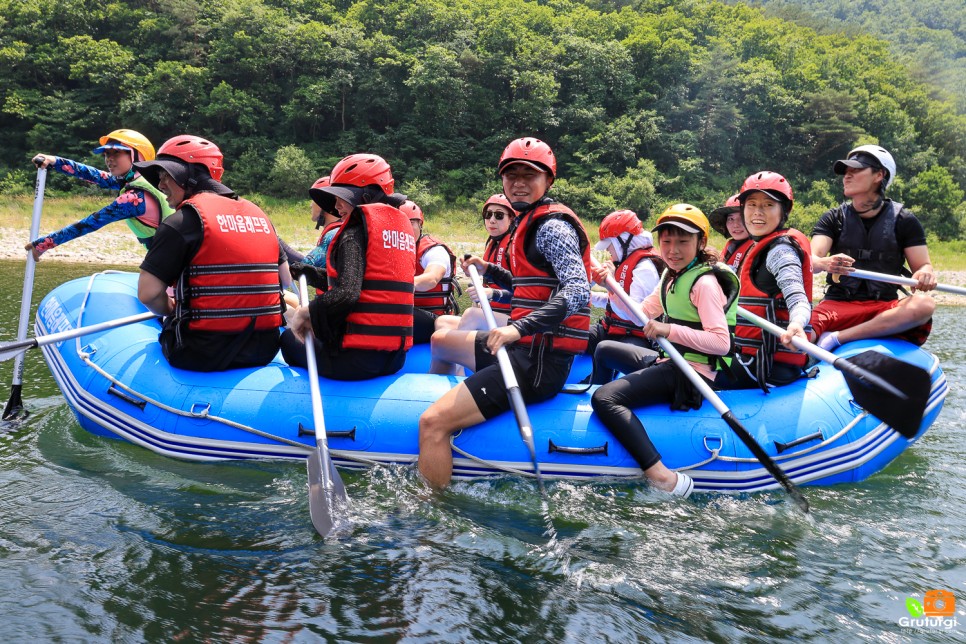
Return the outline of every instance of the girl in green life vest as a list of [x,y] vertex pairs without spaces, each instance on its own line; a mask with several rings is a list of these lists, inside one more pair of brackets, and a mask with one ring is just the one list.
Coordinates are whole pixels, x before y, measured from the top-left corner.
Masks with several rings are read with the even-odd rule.
[[[728,356],[733,350],[733,333],[736,320],[738,281],[733,272],[717,262],[717,255],[706,248],[709,230],[708,220],[700,210],[688,204],[677,204],[670,207],[659,217],[655,229],[661,255],[667,267],[656,289],[641,304],[642,312],[649,320],[643,328],[644,335],[651,339],[665,337],[714,389],[731,388]],[[669,359],[661,358],[651,366],[604,385],[595,392],[592,398],[593,407],[603,423],[635,459],[652,485],[675,496],[688,497],[693,489],[693,481],[688,475],[670,470],[663,464],[642,423],[634,411],[646,405],[668,402],[676,411],[701,407],[701,395]]]
[[43,154],[36,155],[33,161],[38,168],[48,168],[109,190],[117,190],[121,193],[112,203],[80,220],[26,244],[25,249],[32,252],[35,260],[39,260],[43,253],[55,247],[101,228],[114,221],[124,221],[142,244],[149,248],[155,232],[161,220],[173,212],[163,195],[136,172],[132,164],[137,161],[152,161],[155,157],[155,149],[148,139],[136,131],[125,129],[118,129],[100,138],[100,146],[93,150],[93,154],[103,154],[108,171],[102,171],[66,158]]

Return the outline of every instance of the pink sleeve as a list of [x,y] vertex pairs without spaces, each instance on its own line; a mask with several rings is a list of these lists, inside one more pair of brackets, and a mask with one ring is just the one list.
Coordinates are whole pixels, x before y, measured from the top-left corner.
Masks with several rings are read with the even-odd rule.
[[642,308],[648,319],[656,319],[661,317],[664,313],[660,295],[660,282],[654,289],[642,302]]
[[670,333],[668,337],[671,342],[688,346],[700,352],[712,355],[725,355],[730,348],[731,340],[726,318],[724,313],[725,295],[713,274],[708,273],[697,280],[691,292],[691,300],[697,309],[699,317],[702,322],[702,330],[693,329],[682,325],[672,324]]

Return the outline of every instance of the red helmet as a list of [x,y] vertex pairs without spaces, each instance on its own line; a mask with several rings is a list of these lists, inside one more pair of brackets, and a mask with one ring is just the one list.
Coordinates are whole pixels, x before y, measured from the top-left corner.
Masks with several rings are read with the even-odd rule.
[[418,220],[420,224],[424,223],[424,216],[420,207],[414,202],[410,200],[406,200],[398,209],[403,212],[410,221],[414,220]]
[[487,199],[483,206],[482,210],[485,212],[487,207],[491,205],[499,205],[510,211],[511,218],[516,216],[518,214],[512,206],[511,203],[505,195],[501,193],[493,195]]
[[538,139],[531,137],[524,137],[513,141],[506,147],[501,156],[498,167],[498,173],[502,174],[505,167],[515,163],[522,163],[538,170],[549,173],[552,179],[556,177],[556,162],[555,157],[549,145]]
[[599,228],[599,236],[601,240],[609,238],[618,238],[621,234],[626,232],[633,236],[643,232],[643,226],[641,221],[633,211],[629,210],[620,210],[608,214],[602,221]]
[[312,185],[310,189],[318,189],[332,185],[331,184],[330,176],[326,175],[316,180]]
[[365,187],[371,185],[376,185],[382,189],[386,195],[392,195],[394,187],[394,181],[390,166],[382,157],[372,154],[352,154],[339,161],[332,170],[330,178],[332,184],[345,184],[360,187]]
[[713,209],[708,215],[710,226],[726,238],[731,237],[727,229],[727,220],[730,215],[741,212],[741,206],[738,193],[737,193],[728,198],[724,206]]
[[214,180],[219,181],[224,174],[223,156],[217,145],[203,138],[192,135],[179,135],[168,140],[161,146],[157,153],[158,157],[165,155],[175,158],[190,164],[198,164],[204,166]]
[[791,211],[794,201],[793,191],[787,180],[780,174],[768,171],[763,171],[750,175],[743,183],[738,194],[739,201],[743,204],[749,194],[756,191],[764,192],[770,196],[784,203],[786,207],[786,214]]

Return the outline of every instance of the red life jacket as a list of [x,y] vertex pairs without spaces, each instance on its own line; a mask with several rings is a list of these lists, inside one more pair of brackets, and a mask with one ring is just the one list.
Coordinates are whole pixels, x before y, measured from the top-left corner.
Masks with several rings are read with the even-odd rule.
[[178,280],[175,318],[187,320],[189,330],[237,334],[254,325],[254,331],[282,327],[281,289],[278,272],[279,242],[273,226],[263,211],[254,204],[244,199],[232,199],[212,193],[203,192],[194,195],[178,207],[189,205],[196,211],[202,223],[203,239],[200,247]]
[[[509,232],[504,234],[498,239],[491,237],[487,240],[483,256],[485,261],[509,270],[508,254],[507,250],[511,236]],[[491,310],[509,314],[511,309],[511,304],[502,302],[490,301]],[[488,282],[484,279],[483,281],[484,287],[500,289],[499,286]]]
[[417,277],[425,272],[421,264],[424,254],[432,248],[439,246],[446,251],[450,259],[450,276],[442,278],[431,290],[420,292],[415,292],[415,307],[427,310],[438,315],[450,314],[455,311],[456,304],[452,286],[455,273],[456,257],[448,247],[428,234],[419,236],[416,247],[416,264],[415,268]]
[[[547,217],[558,218],[567,222],[577,231],[586,275],[589,283],[590,277],[590,246],[588,237],[578,217],[567,207],[555,202],[538,206],[520,218],[509,242],[509,263],[512,276],[513,293],[511,313],[511,320],[521,319],[542,306],[557,292],[559,281],[552,271],[551,265],[536,248],[536,230],[541,220]],[[574,354],[583,354],[588,343],[590,322],[590,309],[588,304],[575,314],[569,316],[551,331],[523,337],[518,343],[524,346],[550,341],[550,348]]]
[[[652,247],[634,250],[615,269],[615,280],[619,283],[626,293],[630,293],[634,278],[633,271],[641,261],[650,260],[654,263],[659,275],[663,272],[665,265],[659,253]],[[601,322],[608,336],[620,338],[630,335],[636,337],[645,338],[643,330],[634,323],[620,317],[614,312],[609,300]]]
[[[740,266],[740,289],[739,304],[747,310],[784,328],[789,324],[789,312],[775,277],[764,265],[768,251],[777,243],[790,243],[801,258],[805,293],[811,303],[813,287],[810,240],[802,233],[794,229],[784,229],[773,232],[754,243]],[[766,332],[739,316],[737,322],[735,342],[741,354],[766,360],[766,365],[772,360],[797,366],[804,366],[809,358],[806,354],[790,351],[783,346],[774,335]]]
[[721,262],[726,264],[737,273],[743,258],[744,258],[754,242],[753,238],[749,237],[741,241],[736,241],[732,239],[728,239],[724,248]]
[[342,349],[357,349],[395,351],[401,348],[408,350],[413,345],[413,285],[416,244],[411,225],[405,215],[394,207],[384,204],[369,204],[360,207],[344,218],[344,224],[336,232],[329,245],[327,257],[327,273],[330,289],[337,286],[339,278],[335,260],[341,236],[361,209],[361,220],[366,232],[366,264],[360,296],[349,312],[341,345]]

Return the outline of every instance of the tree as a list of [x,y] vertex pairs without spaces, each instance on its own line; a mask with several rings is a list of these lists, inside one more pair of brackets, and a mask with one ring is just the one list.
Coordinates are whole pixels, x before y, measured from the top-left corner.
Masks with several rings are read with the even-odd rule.
[[908,192],[909,202],[928,233],[933,233],[941,240],[957,239],[961,233],[957,213],[961,207],[966,193],[957,186],[948,170],[941,166],[935,165],[916,176]]

